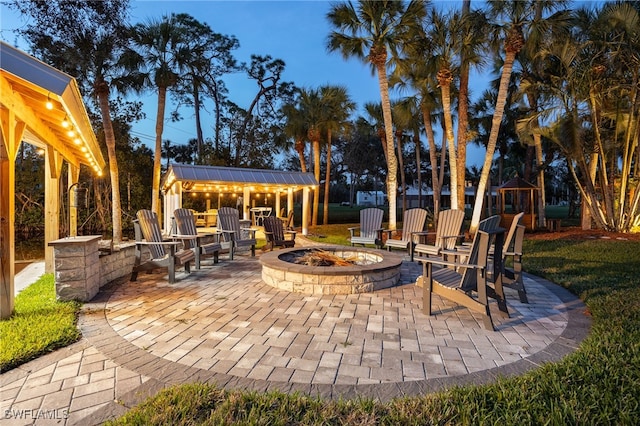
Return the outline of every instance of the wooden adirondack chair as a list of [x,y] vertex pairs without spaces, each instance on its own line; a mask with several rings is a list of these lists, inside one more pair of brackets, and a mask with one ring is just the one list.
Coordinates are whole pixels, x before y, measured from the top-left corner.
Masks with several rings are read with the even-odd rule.
[[[475,236],[465,262],[452,262],[436,258],[421,258],[417,260],[423,263],[423,275],[417,278],[416,284],[423,287],[423,310],[426,315],[432,315],[432,295],[437,294],[468,308],[472,311],[482,314],[485,327],[489,330],[495,330],[489,307],[489,297],[496,298],[501,312],[508,317],[508,313],[504,297],[500,297],[502,268],[500,262],[494,262],[493,272],[494,286],[499,286],[499,289],[492,287],[488,277],[490,272],[488,267],[490,246],[494,241],[498,251],[501,252],[503,241],[504,231],[501,227],[490,231],[479,230]],[[435,269],[432,265],[439,265],[444,267]]]
[[[423,231],[427,215],[427,211],[421,208],[414,208],[406,211],[403,220],[403,229],[395,231],[391,230],[384,230],[387,234],[387,238],[385,246],[389,252],[392,248],[397,248],[407,250],[412,261],[414,257],[415,236],[414,234]],[[392,232],[402,232],[400,240],[392,239]]]
[[457,242],[462,238],[461,231],[465,215],[464,210],[444,210],[439,213],[437,225],[435,232],[419,232],[415,234],[420,238],[425,238],[429,235],[435,235],[435,244],[417,243],[413,251],[421,255],[432,256],[439,256],[442,249],[451,250],[455,248]]
[[[134,222],[134,229],[136,242],[135,259],[131,277],[131,281],[135,281],[139,271],[147,271],[160,268],[168,268],[169,283],[175,283],[175,270],[176,266],[184,266],[186,272],[190,273],[190,262],[195,259],[195,255],[192,249],[177,249],[181,243],[176,241],[164,241],[156,213],[149,210],[141,210],[137,212],[137,218]],[[148,246],[151,257],[148,260],[142,261],[142,246]]]
[[[256,241],[255,234],[256,230],[249,228],[240,228],[239,213],[237,209],[229,207],[222,207],[218,210],[217,229],[223,234],[220,242],[223,250],[228,250],[231,261],[235,251],[238,247],[250,247],[251,255],[255,257],[255,249]],[[242,231],[249,233],[247,238],[243,238]]]
[[197,231],[195,218],[192,212],[188,209],[181,208],[174,210],[173,216],[175,224],[175,228],[172,232],[172,236],[182,240],[184,248],[194,250],[195,256],[195,261],[196,269],[200,269],[202,257],[213,256],[214,264],[218,263],[219,257],[219,253],[222,249],[221,244],[217,241],[205,243],[205,240],[214,237],[219,238],[219,234],[213,233],[200,233]]
[[508,236],[505,242],[503,254],[503,265],[505,265],[506,260],[511,258],[513,264],[509,267],[504,266],[504,271],[503,286],[514,289],[518,292],[519,298],[522,303],[528,303],[528,299],[526,293],[523,280],[522,262],[523,248],[523,242],[526,226],[518,224],[511,238]]
[[364,245],[369,244],[375,245],[377,249],[382,247],[382,234],[383,230],[382,226],[383,214],[383,210],[378,208],[367,208],[360,211],[360,226],[347,228],[350,232],[350,238],[351,246],[358,244]]
[[267,245],[272,250],[276,247],[294,247],[295,243],[296,232],[294,231],[285,230],[282,221],[278,218],[274,216],[268,216],[263,219],[264,232],[267,240]]

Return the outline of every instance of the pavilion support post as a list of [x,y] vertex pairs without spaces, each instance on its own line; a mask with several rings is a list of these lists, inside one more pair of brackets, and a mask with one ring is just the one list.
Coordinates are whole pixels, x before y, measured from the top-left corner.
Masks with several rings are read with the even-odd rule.
[[243,211],[241,213],[243,220],[251,220],[250,213],[250,201],[251,193],[250,188],[244,186],[243,191],[243,208],[242,206]]
[[287,188],[287,216],[289,211],[294,209],[294,193],[292,188]]
[[45,215],[44,219],[45,225],[45,272],[50,273],[54,273],[54,252],[53,247],[49,246],[50,242],[59,239],[59,212],[60,186],[59,179],[62,163],[62,158],[50,144],[45,149]]
[[277,218],[280,214],[281,204],[281,195],[280,191],[276,189],[275,194],[275,214],[274,214]]
[[69,163],[68,170],[68,175],[67,190],[69,198],[69,223],[68,236],[78,236],[77,219],[77,204],[75,199],[76,195],[74,191],[70,191],[71,187],[79,182],[79,167],[74,166]]
[[310,189],[306,186],[303,190],[302,216],[302,235],[308,235],[309,213],[309,199]]
[[15,266],[15,161],[19,145],[20,145],[25,127],[25,123],[16,120],[14,111],[10,109],[2,109],[0,113],[0,319],[4,320],[10,318],[14,310],[15,288],[14,284]]

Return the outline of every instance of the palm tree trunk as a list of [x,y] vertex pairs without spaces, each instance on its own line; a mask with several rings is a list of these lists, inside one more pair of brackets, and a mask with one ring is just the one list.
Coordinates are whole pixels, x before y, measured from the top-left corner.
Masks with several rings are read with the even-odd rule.
[[[470,67],[467,59],[464,54],[461,58],[460,76],[458,100],[458,116],[457,139],[457,159],[456,163],[457,173],[457,183],[458,205],[464,209],[465,203],[466,160],[467,135],[468,119],[469,89],[469,79]],[[462,11],[462,16],[467,16],[470,12],[470,6],[471,0],[463,0]]]
[[313,209],[312,214],[312,227],[317,226],[318,215],[319,211],[319,195],[320,191],[319,187],[320,179],[320,171],[321,161],[320,144],[319,137],[315,137],[312,143],[313,147],[314,154],[314,175],[318,184],[314,189]]
[[[111,120],[108,96],[109,92],[107,87],[104,88],[107,90],[97,90],[97,94],[99,103],[105,136],[105,140],[109,161],[109,170],[111,186],[112,200],[112,243],[116,245],[120,244],[122,237],[121,210],[121,202],[119,188],[119,173],[115,145],[115,137]],[[107,83],[103,83],[105,87]]]
[[163,86],[158,86],[158,103],[155,129],[156,133],[154,159],[152,189],[152,211],[158,215],[159,220],[161,220],[160,202],[159,195],[160,188],[161,166],[162,140],[164,117],[164,113],[166,101],[166,94],[167,88]]
[[433,210],[434,218],[437,218],[440,208],[441,184],[438,172],[437,147],[435,143],[435,137],[431,120],[431,111],[424,106],[421,106],[427,139],[429,146],[429,153],[431,165],[432,186],[433,198]]
[[397,230],[397,173],[398,171],[397,160],[394,149],[393,138],[393,126],[390,100],[389,95],[388,81],[386,73],[386,54],[385,61],[378,61],[375,63],[378,75],[380,93],[381,95],[381,102],[383,113],[383,117],[385,128],[387,160],[387,195],[389,203],[389,230]]
[[457,195],[458,191],[457,178],[458,174],[457,169],[457,157],[453,132],[453,125],[451,109],[450,92],[450,84],[442,84],[441,88],[443,103],[445,130],[449,154],[450,186],[451,209],[456,210],[459,208]]
[[396,131],[397,139],[397,145],[398,159],[400,174],[400,178],[402,193],[402,216],[404,216],[406,209],[406,179],[404,171],[404,165],[402,149],[402,131]]
[[323,214],[323,224],[326,225],[330,222],[328,220],[329,206],[330,181],[331,179],[331,155],[332,143],[331,145],[332,134],[331,129],[328,129],[327,134],[327,154],[326,167],[325,182],[324,191]]
[[487,150],[477,190],[470,228],[470,233],[475,234],[481,217],[485,191],[486,191],[492,162],[497,142],[500,127],[504,113],[511,74],[517,51],[507,50],[501,76],[495,110],[493,116],[491,129],[487,146]]

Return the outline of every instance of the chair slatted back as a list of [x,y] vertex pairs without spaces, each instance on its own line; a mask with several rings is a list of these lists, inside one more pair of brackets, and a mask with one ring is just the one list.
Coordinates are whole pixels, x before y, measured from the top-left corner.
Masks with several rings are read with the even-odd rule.
[[263,225],[266,233],[272,233],[268,238],[272,238],[272,241],[277,242],[284,241],[285,238],[284,233],[284,229],[282,221],[278,218],[274,216],[268,216],[264,218]]
[[378,233],[382,226],[383,214],[383,210],[378,208],[367,208],[360,211],[360,236],[364,238],[371,238],[373,239],[378,238]]
[[[488,253],[492,238],[490,233],[482,230],[478,230],[474,237],[469,255],[464,262],[467,264],[475,264],[486,267],[488,260]],[[477,290],[478,274],[480,272],[476,269],[464,268],[461,281],[460,288],[465,291]]]
[[[197,231],[195,217],[192,212],[188,209],[181,208],[174,210],[174,219],[176,223],[177,229],[177,234],[188,235],[196,235],[199,233]],[[184,239],[183,242],[185,249],[195,248],[197,244],[194,239]]]
[[411,241],[412,233],[417,232],[423,231],[427,216],[427,210],[420,208],[414,208],[406,211],[403,219],[402,240],[405,241]]
[[[137,217],[140,228],[142,234],[142,238],[148,242],[162,242],[163,238],[157,215],[152,211],[143,209],[137,212]],[[165,257],[166,253],[164,246],[160,245],[149,245],[149,249],[151,253],[152,258],[157,259]]]
[[509,249],[513,242],[516,231],[521,219],[524,215],[524,211],[514,216],[509,230],[505,238],[503,249],[503,253],[510,250]]
[[442,238],[444,237],[448,237],[460,235],[465,215],[464,210],[452,210],[445,210],[440,212],[438,216],[438,223],[436,229],[435,246],[441,248],[451,250],[456,246],[457,239],[453,238]]
[[289,210],[287,218],[287,221],[285,226],[287,230],[293,230],[293,226],[294,210]]
[[[234,231],[237,239],[241,238],[240,229],[239,212],[237,209],[230,207],[221,207],[218,211],[218,219],[217,225],[221,230],[226,231]],[[230,241],[230,236],[223,233],[222,237],[225,242]]]

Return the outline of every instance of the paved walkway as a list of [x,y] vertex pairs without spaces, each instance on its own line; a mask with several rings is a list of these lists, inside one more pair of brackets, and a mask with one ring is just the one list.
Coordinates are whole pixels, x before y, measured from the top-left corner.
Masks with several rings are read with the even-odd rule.
[[435,315],[428,317],[422,313],[422,290],[413,284],[420,271],[419,263],[403,262],[401,285],[380,291],[355,295],[311,296],[279,291],[261,282],[259,259],[240,254],[232,263],[223,258],[217,266],[209,265],[188,275],[178,274],[179,282],[169,285],[164,274],[142,274],[136,282],[123,281],[106,286],[91,303],[84,304],[79,321],[83,336],[81,341],[0,375],[2,424],[98,424],[118,416],[166,386],[195,381],[210,382],[229,389],[295,391],[325,398],[371,397],[386,401],[398,396],[422,394],[471,383],[490,383],[500,376],[518,375],[573,352],[589,331],[590,322],[582,302],[562,288],[540,278],[527,275],[525,279],[530,304],[520,304],[516,293],[506,288],[511,318],[501,318],[494,302],[491,307],[498,332],[485,331],[480,317],[436,296]]

